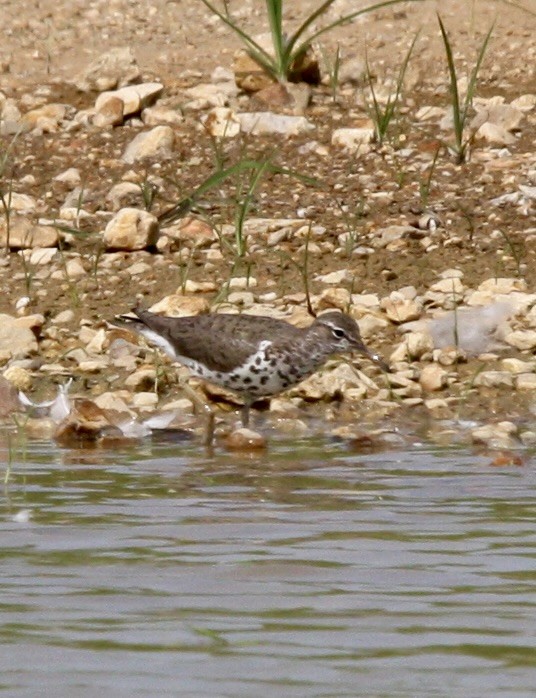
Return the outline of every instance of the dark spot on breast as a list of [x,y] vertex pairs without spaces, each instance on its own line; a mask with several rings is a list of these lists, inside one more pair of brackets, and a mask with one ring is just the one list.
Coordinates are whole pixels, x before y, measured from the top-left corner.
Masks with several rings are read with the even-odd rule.
[[244,377],[242,382],[245,384],[250,384],[252,381],[251,377],[246,377],[248,376]]
[[255,363],[258,367],[261,363],[261,357],[259,356],[257,356],[255,360]]
[[250,369],[251,373],[255,374],[259,374],[261,369],[256,367],[257,366],[252,366]]
[[274,367],[276,366],[277,361],[275,357],[272,357],[269,362],[269,366],[273,368]]
[[262,377],[261,375],[260,381],[261,385],[266,385],[266,382],[267,384],[269,378],[267,375],[263,375]]

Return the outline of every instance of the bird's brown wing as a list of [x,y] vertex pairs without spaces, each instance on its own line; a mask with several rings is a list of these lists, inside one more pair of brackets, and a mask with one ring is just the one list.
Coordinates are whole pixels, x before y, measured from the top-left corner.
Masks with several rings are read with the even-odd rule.
[[203,363],[211,370],[226,372],[246,361],[248,357],[256,352],[261,341],[268,339],[290,338],[300,334],[300,330],[282,320],[266,317],[224,314],[209,314],[190,317],[174,318],[157,315],[141,309],[133,310],[141,322],[155,332],[162,335],[173,347],[178,354]]

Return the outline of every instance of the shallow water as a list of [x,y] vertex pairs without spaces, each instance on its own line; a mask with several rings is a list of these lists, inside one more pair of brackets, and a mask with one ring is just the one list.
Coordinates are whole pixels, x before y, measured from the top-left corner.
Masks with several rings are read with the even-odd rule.
[[67,696],[296,697],[535,696],[536,687],[536,460],[528,455],[522,466],[492,467],[489,459],[464,451],[415,445],[411,452],[351,453],[341,445],[319,440],[293,444],[273,442],[265,455],[209,455],[196,445],[147,442],[133,451],[61,451],[43,443],[11,448],[14,459],[0,508],[1,578],[0,693],[11,696]]

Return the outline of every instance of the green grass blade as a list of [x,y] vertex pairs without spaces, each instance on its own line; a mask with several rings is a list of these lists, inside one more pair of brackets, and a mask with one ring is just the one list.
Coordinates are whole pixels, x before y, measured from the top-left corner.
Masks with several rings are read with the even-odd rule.
[[171,223],[188,213],[195,204],[198,199],[206,192],[221,184],[228,178],[245,170],[255,168],[259,166],[259,162],[255,160],[241,160],[241,161],[227,168],[219,170],[208,177],[187,197],[181,200],[171,208],[163,212],[158,219],[161,224]]
[[181,200],[171,208],[163,212],[158,218],[161,225],[170,224],[188,213],[203,194],[221,184],[228,178],[241,173],[247,170],[259,170],[260,168],[273,174],[280,174],[293,177],[311,186],[318,186],[318,181],[313,178],[309,177],[285,168],[274,165],[267,160],[258,160],[244,159],[224,169],[219,170],[208,177],[187,197]]
[[269,159],[263,162],[261,162],[251,178],[246,194],[237,212],[235,231],[235,237],[237,253],[241,258],[246,253],[246,247],[243,232],[244,222],[252,200],[254,193],[267,169],[270,165]]
[[271,55],[266,51],[248,34],[244,31],[226,15],[221,12],[208,0],[201,0],[209,10],[216,15],[231,29],[242,39],[248,48],[248,50],[256,62],[272,74],[277,73],[277,68]]
[[527,13],[531,15],[536,17],[536,10],[533,10],[514,0],[495,0],[501,3]]
[[383,136],[381,130],[382,113],[380,105],[376,95],[376,92],[374,86],[373,79],[368,58],[368,54],[365,50],[366,77],[372,98],[372,108],[369,104],[367,99],[367,108],[369,112],[369,116],[371,117],[375,127],[377,141],[381,143]]
[[415,45],[420,33],[420,28],[416,33],[412,41],[404,59],[398,75],[396,90],[394,101],[397,104],[403,87],[403,84],[409,63],[412,54],[414,49]]
[[453,112],[454,131],[455,135],[457,152],[459,157],[463,158],[463,134],[464,122],[460,107],[459,93],[457,83],[457,75],[453,57],[452,49],[449,38],[441,18],[439,14],[437,14],[446,54],[450,80],[450,88]]
[[387,102],[383,107],[380,103],[377,97],[367,55],[365,59],[366,65],[366,76],[372,99],[372,105],[368,105],[369,114],[374,122],[377,141],[381,144],[384,140],[399,103],[405,76],[413,50],[419,35],[419,30],[414,37],[405,56],[397,77],[395,94],[388,96]]
[[[309,44],[321,35],[341,25],[346,23],[359,16],[371,12],[387,7],[409,2],[425,2],[428,0],[383,0],[385,1],[371,5],[349,14],[321,28],[308,37],[305,43]],[[300,28],[295,32],[289,41],[294,46],[305,30],[318,15],[320,8],[314,13],[314,18],[312,19],[313,15],[307,18]],[[329,3],[324,3],[322,8]],[[301,50],[298,47],[297,51]]]
[[277,77],[284,77],[286,73],[285,57],[286,51],[282,25],[282,0],[266,0],[266,7],[274,51],[275,57],[275,64],[277,67]]
[[[335,1],[336,0],[325,0],[312,14],[308,16],[302,24],[291,36],[288,41],[288,49],[291,53],[296,44],[311,24],[319,17],[326,12]],[[310,45],[310,40],[307,40],[306,44]]]
[[494,22],[487,33],[477,58],[477,62],[471,74],[464,102],[463,113],[463,120],[465,121],[469,107],[472,105],[473,98],[476,86],[477,77],[492,34],[496,22]]

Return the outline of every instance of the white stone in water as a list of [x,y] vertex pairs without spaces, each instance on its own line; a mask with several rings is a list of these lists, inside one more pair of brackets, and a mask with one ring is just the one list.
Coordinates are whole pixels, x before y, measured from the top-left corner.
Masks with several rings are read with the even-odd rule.
[[20,509],[17,513],[13,515],[12,520],[16,523],[27,523],[30,521],[32,513],[30,509]]
[[424,404],[425,404],[426,408],[433,412],[449,409],[449,404],[447,400],[442,398],[432,398],[425,400]]
[[421,373],[419,381],[424,391],[431,392],[440,390],[447,386],[448,382],[448,373],[437,364],[431,364],[424,367]]
[[515,448],[519,445],[515,437],[518,431],[516,425],[510,422],[505,421],[494,424],[483,425],[472,430],[471,435],[473,442],[485,444],[488,448],[503,449],[510,449]]
[[[166,409],[166,410],[158,414],[153,415],[143,422],[144,426],[148,427],[152,430],[160,430],[167,429],[170,425],[180,414],[179,410],[174,410]],[[191,403],[190,401],[186,399],[184,402]]]
[[536,445],[536,432],[528,430],[520,434],[519,437],[524,446],[530,447]]
[[139,392],[134,394],[132,399],[133,405],[137,408],[141,409],[148,408],[154,408],[158,401],[158,396],[153,392]]
[[122,396],[127,392],[123,390],[118,392],[106,392],[96,397],[94,401],[97,406],[104,410],[112,410],[120,414],[123,413],[133,416],[134,414],[129,408]]
[[226,439],[225,446],[231,450],[253,450],[264,449],[266,446],[266,440],[264,436],[248,428],[242,428],[244,427],[234,430]]
[[148,368],[144,369],[139,369],[125,378],[124,385],[127,387],[136,389],[142,386],[146,387],[151,387],[154,385],[156,378],[156,370],[153,368]]

